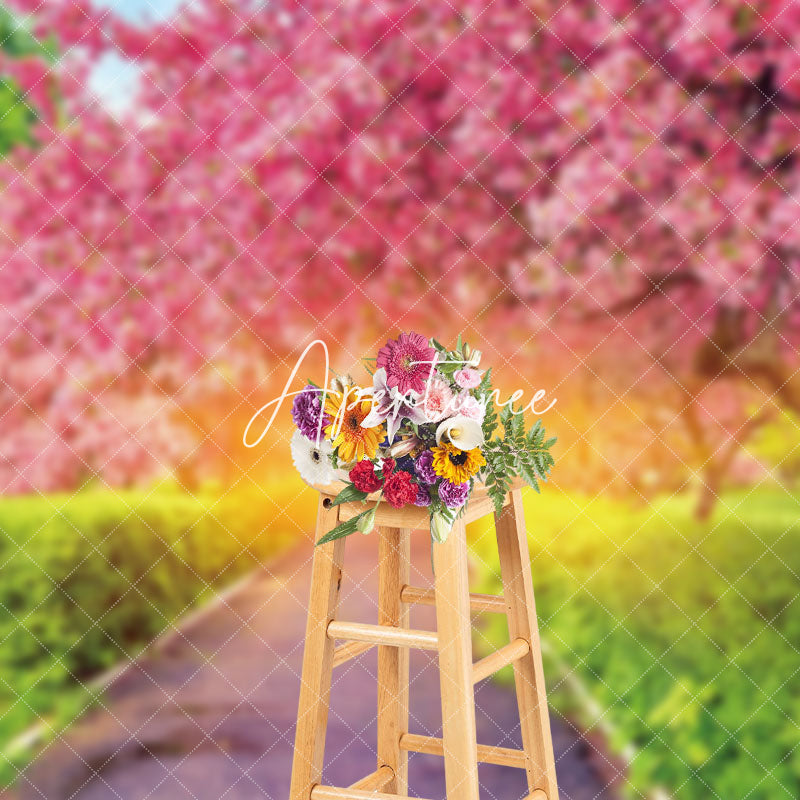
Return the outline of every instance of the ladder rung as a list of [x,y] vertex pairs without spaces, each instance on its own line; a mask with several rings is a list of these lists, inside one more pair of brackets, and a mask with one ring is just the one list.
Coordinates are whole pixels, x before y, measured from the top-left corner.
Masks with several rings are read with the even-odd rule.
[[[472,612],[506,613],[506,605],[503,597],[491,595],[470,593],[470,604]],[[406,603],[412,604],[435,605],[435,593],[433,589],[428,589],[407,585],[401,589],[401,600]]]
[[334,651],[333,666],[337,667],[362,654],[372,649],[374,645],[370,643],[353,641],[336,647]]
[[386,626],[334,620],[328,624],[327,632],[328,638],[371,643],[371,644],[432,650],[438,650],[438,638],[436,633],[422,630],[415,630]]
[[[478,744],[477,749],[479,762],[525,769],[526,765],[526,757],[523,751],[514,749]],[[400,750],[441,756],[445,753],[442,738],[431,737],[408,733],[401,736],[400,741]]]
[[311,796],[311,800],[419,800],[406,795],[387,794],[368,790],[360,790],[349,788],[341,788],[319,785],[312,787]]
[[484,658],[473,664],[473,683],[477,683],[493,674],[502,668],[520,659],[530,652],[529,642],[521,638],[517,638]]
[[349,789],[369,791],[382,791],[395,776],[394,770],[387,765],[383,765],[374,772],[351,785]]

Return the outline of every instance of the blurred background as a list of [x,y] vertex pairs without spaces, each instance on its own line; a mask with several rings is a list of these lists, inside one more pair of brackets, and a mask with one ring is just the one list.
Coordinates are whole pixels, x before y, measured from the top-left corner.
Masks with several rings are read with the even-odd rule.
[[[365,379],[359,362],[400,331],[414,330],[451,344],[458,335],[478,349],[502,391],[545,389],[559,400],[543,421],[559,439],[552,482],[525,503],[554,722],[567,733],[557,764],[567,800],[585,796],[570,781],[572,758],[582,748],[606,769],[587,797],[780,800],[800,797],[800,448],[800,285],[800,6],[789,0],[583,1],[515,0],[3,0],[0,23],[0,773],[8,797],[285,797],[291,751],[258,746],[252,764],[270,775],[220,787],[211,762],[192,761],[193,788],[118,784],[104,774],[121,748],[101,743],[143,741],[125,714],[144,707],[138,654],[166,632],[182,645],[147,657],[190,682],[184,650],[204,669],[244,627],[264,651],[252,687],[218,703],[228,742],[243,736],[231,713],[259,686],[258,725],[284,747],[291,739],[316,499],[289,467],[288,408],[256,450],[241,446],[243,427],[258,407],[279,394],[299,354],[316,338],[327,341],[335,371]],[[475,588],[498,590],[497,557],[485,528],[470,530]],[[175,752],[167,727],[141,747],[161,765],[195,751]],[[185,626],[205,612],[217,639],[210,652]],[[506,634],[494,620],[481,626],[475,648],[502,642]],[[319,353],[308,359],[293,390],[324,374]],[[217,680],[230,679],[249,651],[238,649],[234,664],[215,665]],[[502,782],[489,795],[504,800],[524,793]],[[489,691],[513,698],[503,674]],[[179,701],[167,690],[152,713]]]

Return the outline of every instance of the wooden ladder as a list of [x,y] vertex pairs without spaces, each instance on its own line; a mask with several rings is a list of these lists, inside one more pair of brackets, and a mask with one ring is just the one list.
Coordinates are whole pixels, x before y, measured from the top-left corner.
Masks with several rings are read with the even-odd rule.
[[[488,496],[475,492],[465,513],[456,523],[446,543],[433,545],[434,590],[410,586],[410,530],[428,527],[428,509],[409,507],[397,510],[381,502],[375,515],[379,538],[379,608],[377,625],[336,620],[346,538],[315,548],[289,800],[394,800],[408,798],[408,752],[443,755],[447,800],[479,800],[478,762],[486,762],[525,769],[529,790],[526,800],[557,800],[558,794],[521,492],[518,487],[508,494],[503,512],[495,519],[504,597],[469,594],[465,524],[494,512]],[[377,770],[345,789],[322,784],[323,757],[333,669],[374,647],[378,646]],[[523,750],[477,744],[473,685],[509,664],[513,664],[523,743]],[[408,732],[409,649],[414,647],[438,652],[442,709],[442,739]],[[476,663],[472,663],[471,612],[506,613],[511,642]],[[331,505],[332,495],[321,494],[315,539],[364,509],[360,504]],[[437,631],[414,630],[409,627],[410,605],[419,603],[436,606]]]

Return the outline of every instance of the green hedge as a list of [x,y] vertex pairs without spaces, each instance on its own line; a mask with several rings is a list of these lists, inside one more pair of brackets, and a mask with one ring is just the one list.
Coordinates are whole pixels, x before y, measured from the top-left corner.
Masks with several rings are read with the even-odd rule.
[[[182,614],[243,573],[257,567],[288,544],[298,527],[260,494],[192,497],[176,489],[161,489],[153,493],[85,491],[72,496],[30,496],[0,499],[0,746],[4,751],[15,736],[41,719],[57,726],[93,699],[87,682],[101,671],[131,657]],[[4,781],[14,776],[14,768],[5,757],[0,764]],[[23,764],[26,753],[10,760]]]
[[[673,500],[646,510],[549,494],[525,498],[540,626],[550,655],[546,658],[551,702],[562,713],[580,717],[592,727],[610,725],[613,750],[633,746],[630,783],[635,797],[660,785],[678,800],[708,799],[793,800],[800,796],[800,606],[800,500],[776,490],[725,497],[710,524],[694,521],[689,500]],[[475,532],[482,591],[498,592],[496,545],[485,528]],[[579,678],[602,710],[602,720],[592,719],[575,703],[574,677]],[[485,631],[495,645],[508,640],[504,620],[492,620]]]

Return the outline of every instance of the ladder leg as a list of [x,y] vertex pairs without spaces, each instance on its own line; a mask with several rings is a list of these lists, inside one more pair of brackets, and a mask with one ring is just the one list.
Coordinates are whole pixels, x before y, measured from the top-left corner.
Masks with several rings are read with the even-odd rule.
[[[390,766],[396,776],[384,791],[391,794],[408,795],[408,753],[400,749],[400,737],[408,731],[408,716],[409,649],[405,647],[378,646],[378,715],[377,719],[378,737],[377,745],[378,767]],[[409,606],[401,602],[400,594],[403,586],[408,584],[410,577],[410,533],[409,529],[379,528],[379,598],[378,625],[409,628]]]
[[456,522],[446,542],[432,544],[435,575],[435,592],[439,650],[439,665],[441,685],[443,742],[447,800],[479,800],[475,707],[473,690],[470,604],[465,523],[461,519]]
[[[327,628],[335,613],[339,597],[345,539],[341,538],[318,547],[314,551],[303,663],[289,800],[309,800],[313,786],[321,781],[333,664],[334,643],[327,635]],[[338,508],[324,508],[324,494],[320,499],[315,536],[315,541],[338,524]]]
[[530,643],[529,654],[514,663],[514,672],[528,782],[530,791],[543,790],[548,800],[558,800],[558,793],[550,725],[543,671],[541,650],[535,606],[529,552],[525,526],[521,490],[511,492],[511,502],[495,520],[501,572],[511,640],[522,638]]

